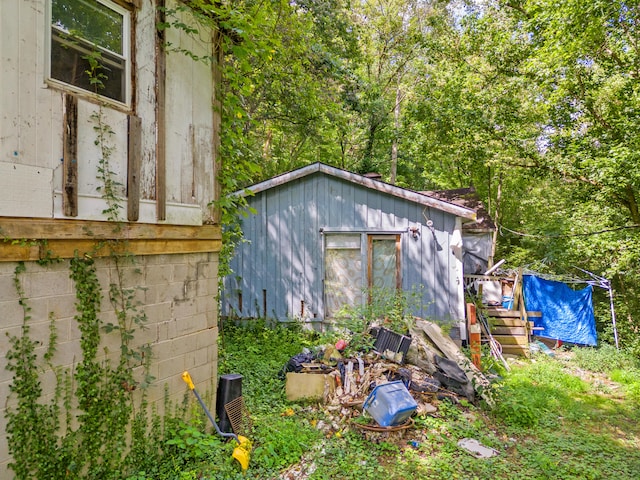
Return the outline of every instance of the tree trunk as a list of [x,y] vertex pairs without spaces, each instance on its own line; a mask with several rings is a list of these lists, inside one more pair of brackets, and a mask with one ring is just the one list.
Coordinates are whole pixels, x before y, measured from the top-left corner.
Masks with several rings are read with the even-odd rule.
[[398,133],[400,129],[399,119],[400,117],[400,112],[401,90],[399,84],[396,90],[396,96],[394,110],[394,134],[392,146],[391,159],[391,168],[390,183],[395,185],[396,181],[397,171],[398,149]]

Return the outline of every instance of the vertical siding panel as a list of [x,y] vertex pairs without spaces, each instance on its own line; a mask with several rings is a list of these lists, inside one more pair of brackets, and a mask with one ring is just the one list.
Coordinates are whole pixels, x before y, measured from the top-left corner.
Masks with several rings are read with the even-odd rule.
[[[0,61],[2,65],[2,73],[0,77],[0,145],[2,145],[2,155],[4,159],[10,158],[17,162],[20,149],[18,134],[18,126],[15,122],[16,118],[14,116],[19,110],[19,97],[18,93],[19,79],[19,56],[20,32],[19,3],[24,3],[19,0],[0,1]],[[19,14],[16,19],[16,10]]]
[[12,18],[25,30],[20,32],[20,36],[29,40],[19,42],[17,50],[18,58],[18,95],[19,129],[20,142],[18,163],[33,165],[37,165],[37,111],[36,91],[40,89],[42,77],[37,74],[37,66],[42,63],[39,58],[41,53],[37,50],[39,43],[31,40],[42,35],[39,29],[38,15],[44,15],[44,9],[42,5],[39,14],[36,4],[31,2],[19,1],[18,20],[13,13]]
[[281,236],[284,240],[283,249],[283,270],[281,276],[281,305],[284,310],[282,319],[286,319],[295,315],[298,309],[294,308],[295,284],[295,278],[293,266],[293,251],[295,239],[295,230],[292,199],[294,186],[292,184],[293,188],[282,188],[282,218],[284,222],[281,221]]
[[268,197],[266,192],[260,193],[260,202],[254,206],[258,211],[258,226],[256,234],[253,240],[257,242],[259,246],[256,260],[256,271],[258,272],[254,284],[255,285],[253,293],[255,313],[256,317],[267,315],[263,308],[264,296],[264,292],[268,287],[268,275],[265,270],[267,266],[267,256],[269,241],[267,227],[268,218],[267,214],[268,206]]
[[456,259],[452,250],[452,239],[455,228],[455,217],[448,215],[443,215],[444,234],[443,249],[442,253],[446,255],[447,277],[446,289],[448,297],[447,310],[447,318],[454,320],[459,320],[459,301],[458,297],[459,279],[457,275],[458,268]]
[[376,191],[368,190],[366,194],[366,203],[368,207],[367,222],[367,227],[373,229],[381,229],[381,197]]
[[273,191],[266,192],[267,196],[266,215],[266,235],[267,239],[266,252],[273,252],[273,255],[267,255],[265,264],[267,269],[267,280],[264,288],[266,291],[266,299],[267,311],[263,312],[265,317],[270,316],[275,304],[274,301],[274,288],[276,288],[278,277],[277,266],[277,255],[279,252],[279,248],[277,248],[278,225],[277,220],[277,212],[278,204],[277,191]]
[[297,211],[298,207],[300,182],[296,181],[292,189],[288,190],[286,209],[287,214],[288,246],[288,270],[284,278],[286,287],[287,300],[287,308],[289,315],[293,318],[299,317],[300,303],[299,304],[300,295],[299,270],[298,265],[300,245],[300,235]]
[[[306,313],[303,309],[302,305],[308,303],[305,293],[305,283],[304,279],[306,275],[306,244],[305,239],[306,235],[304,217],[304,192],[306,180],[297,183],[297,186],[292,197],[292,204],[294,207],[294,226],[295,230],[294,241],[292,244],[292,250],[294,261],[292,266],[296,281],[296,290],[293,297],[296,316],[303,318]],[[305,305],[304,310],[307,310]]]
[[[51,167],[52,153],[52,141],[53,137],[59,135],[59,131],[57,127],[60,123],[53,123],[53,106],[58,104],[55,101],[56,94],[49,89],[44,88],[45,68],[44,56],[45,48],[45,33],[48,29],[48,19],[45,14],[46,8],[42,8],[37,11],[35,28],[37,33],[36,38],[36,73],[34,79],[35,83],[34,87],[36,102],[36,121],[35,125],[36,133],[35,137],[36,151],[36,158],[34,159],[37,165],[43,167]],[[53,125],[56,125],[56,132],[53,129]]]
[[[243,307],[243,315],[249,318],[258,318],[259,314],[255,309],[257,284],[261,278],[255,274],[263,274],[263,270],[256,261],[259,254],[260,247],[262,240],[259,233],[260,228],[259,223],[261,217],[259,212],[258,215],[251,214],[242,221],[247,225],[247,230],[251,235],[247,237],[251,242],[243,242],[244,261],[243,270],[243,289],[242,293]],[[256,198],[251,198],[249,205],[259,211],[259,205],[261,197]]]
[[306,219],[307,226],[306,230],[307,236],[306,243],[308,247],[306,258],[305,272],[307,279],[306,288],[308,289],[306,294],[310,301],[308,308],[309,313],[312,319],[315,313],[318,318],[322,316],[323,306],[322,296],[323,292],[323,274],[324,270],[323,266],[322,237],[320,233],[321,225],[319,212],[319,180],[317,176],[314,176],[307,182],[305,199]]
[[380,200],[380,228],[383,230],[393,230],[395,227],[395,218],[394,213],[396,210],[399,203],[399,199],[394,198],[396,197],[385,196],[378,194],[377,196]]
[[333,178],[327,178],[327,196],[326,211],[328,218],[328,224],[331,228],[342,227],[342,219],[339,202],[339,198],[341,194],[341,186],[340,182]]
[[355,220],[356,215],[355,202],[355,190],[354,186],[344,183],[343,192],[343,200],[342,209],[343,221],[344,225],[353,228],[356,223]]
[[[435,316],[436,310],[435,267],[433,254],[435,247],[431,230],[426,225],[422,228],[421,241],[421,277],[425,285],[425,301],[426,307],[424,315],[427,317]],[[416,211],[420,210],[420,214],[425,213],[428,219],[431,215],[430,207],[425,210],[417,205],[415,207]]]
[[282,236],[287,236],[286,228],[284,224],[284,217],[283,212],[286,207],[286,199],[283,193],[286,189],[286,186],[277,188],[277,208],[274,210],[275,214],[274,219],[277,235],[273,238],[275,247],[273,251],[276,252],[276,280],[272,289],[272,301],[270,310],[272,317],[284,319],[283,312],[286,299],[284,287],[284,276],[287,269],[288,257],[285,253],[288,248],[288,239],[286,242],[286,247],[284,247],[285,240]]
[[317,194],[318,219],[321,227],[330,227],[330,212],[328,212],[329,198],[328,192],[329,186],[329,179],[323,175],[319,176],[314,174],[314,178],[317,182],[317,188],[318,196]]
[[[251,302],[250,289],[251,291],[250,266],[250,259],[252,255],[253,247],[244,241],[237,245],[234,259],[236,268],[232,274],[234,280],[232,283],[234,288],[230,295],[230,302],[240,314],[241,317],[251,317],[251,311],[247,308]],[[254,238],[255,234],[253,226],[254,221],[251,215],[241,220],[242,224],[241,226],[244,238]],[[239,295],[242,295],[242,310],[240,313],[240,300]],[[250,205],[254,199],[249,199]]]
[[354,216],[355,214],[353,225],[355,229],[361,230],[366,228],[368,224],[367,222],[368,216],[367,191],[363,188],[355,186],[354,189]]
[[448,318],[449,306],[449,295],[448,291],[449,285],[449,279],[448,258],[446,250],[448,245],[447,234],[442,231],[444,223],[444,216],[442,212],[437,210],[431,210],[432,218],[436,232],[436,242],[434,242],[435,264],[435,275],[434,284],[437,288],[436,307],[437,318],[445,319]]

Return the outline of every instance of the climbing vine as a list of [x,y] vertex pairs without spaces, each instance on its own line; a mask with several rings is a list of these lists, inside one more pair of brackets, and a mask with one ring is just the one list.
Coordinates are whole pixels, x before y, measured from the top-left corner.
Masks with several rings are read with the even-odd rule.
[[[42,389],[39,375],[41,370],[36,351],[40,345],[38,341],[31,339],[29,322],[31,309],[28,304],[20,278],[27,268],[21,261],[16,267],[14,273],[14,285],[18,294],[18,300],[23,312],[23,319],[19,335],[9,335],[10,348],[7,353],[7,370],[13,373],[13,382],[10,386],[10,391],[14,398],[7,411],[7,423],[8,447],[14,458],[11,465],[18,478],[54,478],[54,472],[58,469],[57,456],[53,455],[57,445],[56,431],[58,427],[59,409],[56,397],[48,403],[41,403]],[[45,360],[50,361],[53,354],[56,337],[55,329],[52,325],[48,346],[44,355]]]
[[[44,351],[30,329],[30,310],[21,280],[26,272],[26,266],[21,262],[15,270],[15,286],[24,316],[20,333],[10,337],[10,348],[7,353],[8,369],[15,374],[10,388],[12,396],[7,411],[9,450],[14,459],[11,465],[17,479],[105,479],[126,477],[126,472],[137,472],[144,465],[153,465],[153,458],[158,458],[163,431],[162,423],[156,413],[148,411],[146,389],[154,380],[150,373],[151,347],[136,343],[136,333],[145,327],[147,318],[138,300],[139,289],[131,279],[131,273],[139,273],[134,257],[127,252],[126,240],[120,239],[123,185],[119,183],[110,163],[114,150],[112,140],[115,135],[100,104],[91,118],[99,157],[97,170],[98,190],[105,204],[102,214],[114,226],[113,239],[96,241],[92,251],[78,252],[68,261],[69,275],[74,287],[77,313],[74,318],[79,330],[81,355],[72,368],[65,370],[55,365],[57,338],[56,320],[51,313],[48,344]],[[87,72],[97,94],[102,87],[105,76],[98,53],[89,53],[86,58],[90,68]],[[232,190],[242,181],[241,172],[254,172],[255,163],[235,165],[233,176],[228,169],[222,182],[225,193]],[[59,260],[44,241],[38,243],[41,253],[39,263],[43,268]],[[51,373],[55,378],[56,385],[53,397],[43,395],[42,377]],[[220,207],[226,219],[234,217],[238,203],[222,201]],[[102,312],[105,291],[112,311]],[[186,409],[174,408],[174,415],[185,415]],[[105,345],[118,344],[116,351],[110,351]],[[108,289],[102,287],[107,274]],[[164,411],[172,412],[168,404]],[[196,60],[211,61],[210,57]],[[170,27],[182,28],[177,23]]]
[[[27,269],[23,262],[14,271],[14,285],[24,314],[20,334],[9,338],[11,348],[7,351],[8,370],[15,374],[10,387],[12,398],[6,412],[9,450],[13,457],[12,468],[18,479],[120,478],[126,466],[137,467],[134,457],[140,458],[140,448],[132,448],[133,443],[142,441],[150,428],[149,421],[158,422],[148,414],[145,390],[153,380],[149,370],[152,350],[149,345],[135,345],[135,332],[144,327],[147,319],[137,300],[138,287],[129,287],[125,279],[125,273],[134,271],[134,257],[126,252],[125,240],[96,241],[92,251],[75,255],[69,262],[70,277],[75,287],[77,313],[74,318],[80,332],[81,358],[71,372],[54,365],[57,340],[55,318],[51,314],[48,346],[40,357],[41,344],[33,338],[30,327],[31,313],[21,280]],[[101,107],[92,117],[96,134],[95,143],[100,153],[97,176],[105,206],[103,213],[114,226],[114,238],[121,227],[118,214],[122,207],[119,192],[120,187],[110,166],[112,129],[104,120]],[[95,258],[99,255],[103,257],[109,277],[108,299],[113,309],[113,321],[105,321],[108,315],[101,311],[103,293]],[[52,371],[56,380],[55,395],[44,402],[41,376]],[[39,246],[42,254],[39,263],[43,267],[59,260],[44,245]],[[112,353],[105,346],[105,335],[119,335],[119,348]],[[136,394],[140,408],[136,413],[134,406]]]

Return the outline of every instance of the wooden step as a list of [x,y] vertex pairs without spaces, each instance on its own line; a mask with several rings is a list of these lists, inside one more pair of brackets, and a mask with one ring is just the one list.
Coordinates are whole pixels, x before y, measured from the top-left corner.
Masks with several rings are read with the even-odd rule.
[[502,345],[529,345],[528,337],[525,335],[520,336],[504,335],[493,335],[493,338],[497,341]]
[[502,348],[502,353],[508,355],[514,355],[528,357],[530,356],[530,352],[528,344],[525,346],[521,345],[503,345]]
[[512,327],[510,326],[498,326],[491,328],[492,335],[520,335],[522,336],[527,335],[527,329],[523,326]]
[[518,310],[511,310],[492,308],[487,309],[487,314],[489,317],[512,318],[519,318],[522,316]]
[[491,318],[487,320],[491,327],[524,327],[527,323],[520,319],[508,318]]

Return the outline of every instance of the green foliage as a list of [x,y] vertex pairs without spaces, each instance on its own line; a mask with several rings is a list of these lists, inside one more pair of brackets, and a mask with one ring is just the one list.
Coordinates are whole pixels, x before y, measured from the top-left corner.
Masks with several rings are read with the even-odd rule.
[[[98,110],[91,115],[91,119],[94,124],[93,128],[96,136],[94,143],[99,147],[101,155],[98,164],[97,178],[100,183],[97,188],[107,205],[102,213],[105,214],[107,220],[111,222],[118,222],[120,220],[119,215],[122,208],[122,201],[123,185],[116,180],[115,175],[110,166],[110,160],[114,150],[113,141],[114,132],[110,125],[105,122],[104,114],[101,105]],[[117,231],[118,227],[117,223],[114,227]]]
[[252,434],[255,438],[252,459],[259,465],[270,470],[277,470],[298,462],[308,450],[310,445],[316,442],[321,437],[321,433],[307,422],[302,422],[298,419],[289,416],[275,417],[270,422],[257,424]]
[[622,369],[629,370],[636,370],[640,369],[640,359],[631,352],[627,350],[618,350],[615,346],[608,344],[603,344],[597,348],[588,347],[572,349],[573,360],[579,367],[594,372],[608,373],[614,370],[618,370]]
[[[45,404],[41,398],[43,393],[39,375],[42,369],[36,350],[40,343],[30,338],[30,328],[28,323],[31,318],[30,311],[20,278],[27,269],[23,263],[18,263],[14,273],[14,283],[23,312],[23,320],[20,336],[9,336],[10,348],[7,353],[7,370],[13,373],[13,381],[9,388],[15,402],[6,410],[8,446],[13,459],[10,465],[18,479],[43,478],[54,478],[61,467],[60,458],[55,454],[57,449],[57,438],[55,433],[59,425],[59,410],[56,397]],[[44,361],[50,361],[55,344],[56,333],[52,323],[48,346],[44,356]]]
[[[313,333],[302,333],[298,324],[280,324],[270,328],[265,327],[264,321],[255,321],[242,328],[227,321],[220,333],[219,374],[238,373],[243,374],[243,393],[249,410],[253,413],[261,413],[263,409],[274,411],[282,410],[286,403],[283,384],[278,375],[291,357],[299,353],[306,347],[311,345]],[[260,403],[254,403],[252,399],[260,399]]]
[[[39,343],[30,338],[30,309],[19,278],[27,269],[21,262],[15,270],[14,283],[24,314],[21,336],[10,336],[11,349],[7,352],[8,369],[15,373],[10,389],[17,401],[6,409],[9,448],[14,460],[11,466],[18,478],[121,478],[120,473],[143,454],[151,454],[154,448],[132,447],[132,440],[139,440],[148,434],[157,434],[159,424],[154,420],[150,429],[145,409],[147,405],[143,391],[139,411],[134,413],[133,390],[146,388],[152,379],[149,373],[151,354],[149,346],[133,347],[134,332],[144,326],[147,317],[137,310],[136,289],[125,286],[123,262],[129,258],[118,243],[108,245],[116,280],[108,287],[117,322],[104,325],[100,316],[102,291],[94,259],[90,253],[76,255],[69,263],[70,276],[75,288],[77,313],[75,317],[80,333],[81,358],[72,372],[62,370],[53,363],[58,339],[54,315],[50,314],[50,332],[48,345],[41,357],[37,354]],[[118,231],[118,210],[122,207],[108,162],[113,149],[109,145],[109,138],[113,133],[110,127],[104,124],[101,110],[92,118],[96,123],[96,143],[102,151],[98,172],[102,193],[108,206],[104,213]],[[120,348],[113,363],[109,357],[110,352],[99,350],[103,332],[119,334]],[[43,404],[40,376],[51,371],[56,379],[53,398]],[[47,250],[38,263],[43,267],[58,260]],[[135,367],[142,367],[144,380],[137,381],[133,373]],[[104,244],[97,244],[96,249],[104,248]]]
[[[243,476],[230,459],[230,445],[203,434],[202,424],[167,421],[164,453],[154,468],[144,466],[145,475],[130,478],[168,479],[179,478],[272,479],[281,478],[285,469],[291,474],[295,465],[311,479],[440,478],[468,479],[479,478],[603,478],[612,475],[618,478],[636,478],[640,469],[640,458],[633,440],[638,433],[638,410],[631,391],[622,403],[620,398],[610,399],[593,391],[591,385],[571,375],[574,362],[541,356],[533,361],[514,365],[504,379],[497,395],[499,408],[489,414],[467,403],[459,404],[445,400],[437,402],[436,414],[414,417],[415,426],[400,437],[370,438],[354,424],[345,423],[340,435],[322,435],[313,426],[319,420],[330,421],[322,406],[289,404],[284,398],[282,380],[278,380],[278,371],[290,356],[325,339],[295,328],[278,326],[272,329],[259,321],[242,326],[225,324],[223,348],[224,372],[240,372],[243,376],[243,393],[254,428],[251,438],[255,446],[248,471]],[[473,438],[499,451],[499,456],[480,460],[461,450],[456,443],[463,438]],[[282,415],[289,407],[294,415]],[[268,362],[271,357],[279,361]]]

